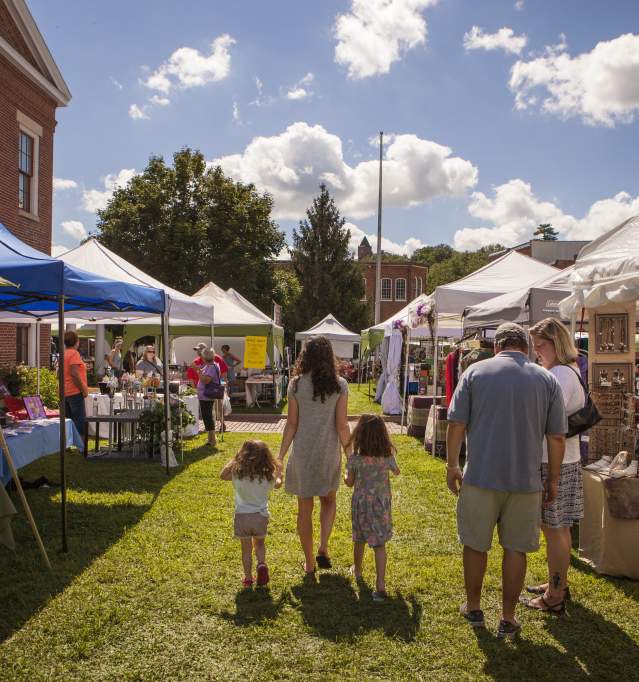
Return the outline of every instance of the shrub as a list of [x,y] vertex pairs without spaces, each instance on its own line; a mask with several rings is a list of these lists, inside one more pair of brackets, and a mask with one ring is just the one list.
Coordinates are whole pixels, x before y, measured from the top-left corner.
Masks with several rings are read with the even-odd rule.
[[[0,369],[0,377],[7,387],[12,396],[37,395],[37,369],[23,365],[19,365],[12,367]],[[40,368],[40,392],[44,405],[51,409],[56,409],[59,404],[59,394],[57,373],[53,370],[46,368]]]

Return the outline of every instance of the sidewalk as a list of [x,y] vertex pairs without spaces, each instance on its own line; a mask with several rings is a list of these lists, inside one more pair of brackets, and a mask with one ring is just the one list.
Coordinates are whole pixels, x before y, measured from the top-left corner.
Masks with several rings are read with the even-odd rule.
[[[225,420],[226,431],[230,433],[283,433],[287,418],[279,415],[269,415],[239,414],[237,415],[232,415]],[[390,435],[399,435],[401,431],[399,420],[397,417],[385,417],[386,424]],[[349,422],[353,423],[358,420],[358,416],[349,416]],[[200,430],[203,431],[203,423],[200,421]]]

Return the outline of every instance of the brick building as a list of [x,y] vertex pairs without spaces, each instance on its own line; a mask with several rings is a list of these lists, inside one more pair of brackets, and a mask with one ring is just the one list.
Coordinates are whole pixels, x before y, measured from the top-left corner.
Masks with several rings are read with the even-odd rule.
[[494,260],[499,257],[510,251],[515,251],[521,254],[535,259],[561,269],[568,267],[574,264],[581,249],[591,242],[587,241],[547,240],[539,239],[533,239],[506,250],[493,253],[490,260]]
[[[53,147],[57,107],[67,105],[71,98],[70,92],[43,39],[24,0],[0,0],[0,222],[21,239],[33,247],[50,254],[52,235]],[[34,364],[36,359],[35,324],[0,324],[0,366],[15,365],[18,361]],[[41,333],[41,362],[46,367],[49,359],[49,326],[43,326]]]

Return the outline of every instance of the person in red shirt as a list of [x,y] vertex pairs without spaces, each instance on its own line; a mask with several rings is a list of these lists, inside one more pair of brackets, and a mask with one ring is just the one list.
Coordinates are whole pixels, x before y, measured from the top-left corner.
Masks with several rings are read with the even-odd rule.
[[66,413],[76,426],[81,437],[83,437],[86,414],[85,409],[85,399],[88,395],[87,376],[87,369],[78,351],[79,343],[78,334],[74,331],[67,331],[64,335],[64,382],[65,404]]
[[[192,348],[197,354],[195,358],[187,370],[186,375],[186,379],[190,381],[194,387],[197,387],[199,380],[199,374],[196,368],[202,367],[205,364],[202,355],[203,351],[207,349],[206,343],[199,343]],[[215,353],[214,349],[212,348],[214,355],[214,361],[218,366],[222,380],[225,379],[228,372],[228,366],[222,357]]]

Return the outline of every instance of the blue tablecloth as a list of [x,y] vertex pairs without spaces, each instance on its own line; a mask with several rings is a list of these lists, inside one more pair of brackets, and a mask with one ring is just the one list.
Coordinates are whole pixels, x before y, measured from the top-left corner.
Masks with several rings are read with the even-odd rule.
[[[44,426],[34,426],[30,433],[22,433],[12,436],[7,436],[6,440],[16,469],[20,469],[38,458],[59,452],[59,419],[50,419]],[[67,447],[75,446],[81,449],[83,448],[83,440],[73,423],[70,419],[66,419],[66,437]],[[11,475],[8,465],[3,454],[0,458],[0,480],[4,486],[10,481]]]

